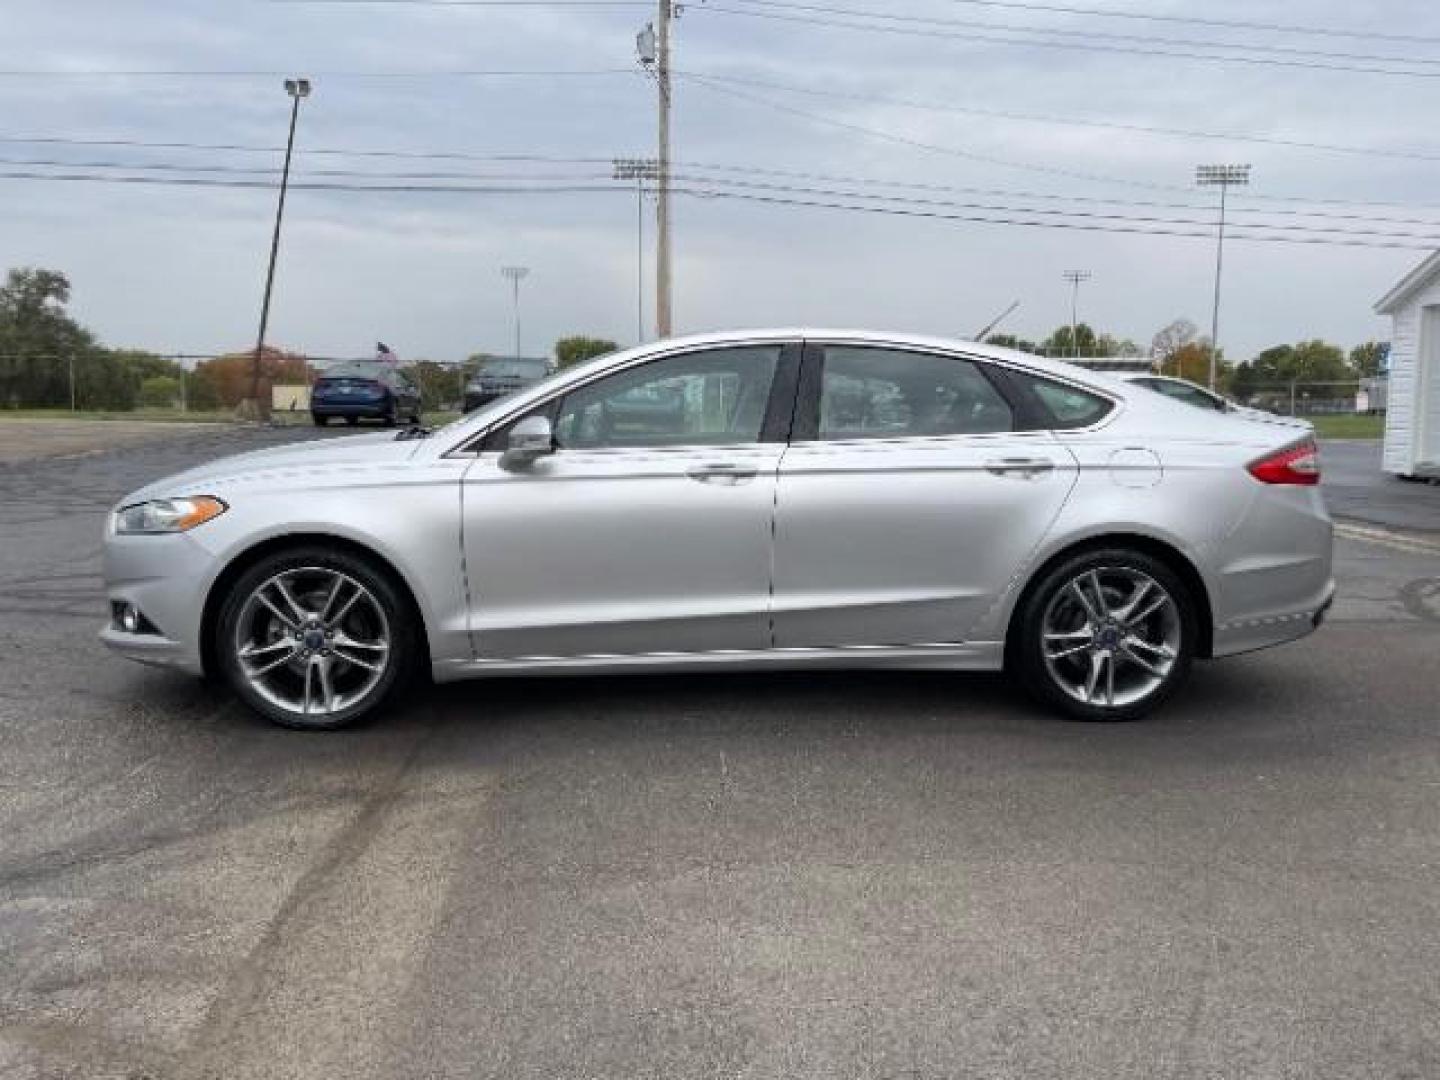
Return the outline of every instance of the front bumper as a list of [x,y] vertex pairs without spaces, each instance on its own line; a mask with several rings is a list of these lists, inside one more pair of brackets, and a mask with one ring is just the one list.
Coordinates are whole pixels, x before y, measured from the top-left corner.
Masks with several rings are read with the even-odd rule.
[[125,602],[139,610],[154,632],[135,633],[121,630],[112,618],[100,632],[101,641],[119,654],[144,663],[174,668],[198,675],[203,673],[200,639],[204,603],[212,581],[213,555],[190,534],[125,536],[108,533],[104,541],[103,574],[108,603]]

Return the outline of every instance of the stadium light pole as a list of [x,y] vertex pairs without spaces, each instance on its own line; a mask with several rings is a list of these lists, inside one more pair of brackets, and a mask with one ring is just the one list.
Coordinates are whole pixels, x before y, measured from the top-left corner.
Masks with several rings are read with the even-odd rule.
[[506,266],[501,268],[501,275],[511,282],[513,302],[515,354],[516,359],[521,358],[521,325],[519,296],[520,284],[529,274],[529,268],[521,266]]
[[1072,340],[1072,358],[1078,358],[1079,354],[1078,343],[1078,291],[1081,283],[1091,278],[1091,272],[1087,270],[1065,271],[1062,275],[1072,286],[1072,316],[1071,320]]
[[1212,309],[1212,329],[1210,341],[1209,386],[1214,391],[1217,382],[1219,345],[1218,338],[1218,325],[1220,305],[1226,206],[1226,198],[1229,186],[1248,186],[1251,166],[1247,164],[1223,164],[1219,165],[1199,165],[1196,169],[1196,182],[1198,186],[1218,186],[1220,190],[1216,261]]
[[644,198],[646,182],[658,182],[659,170],[658,160],[653,158],[615,158],[613,162],[613,178],[617,180],[636,180],[637,204],[637,343],[643,344],[646,339],[644,324]]
[[264,419],[269,413],[268,403],[262,401],[260,394],[262,358],[266,335],[285,205],[299,110],[301,100],[309,96],[312,89],[311,82],[306,77],[284,80],[285,91],[292,99],[292,109],[273,234],[269,258],[256,346],[253,360],[250,398],[256,419]]

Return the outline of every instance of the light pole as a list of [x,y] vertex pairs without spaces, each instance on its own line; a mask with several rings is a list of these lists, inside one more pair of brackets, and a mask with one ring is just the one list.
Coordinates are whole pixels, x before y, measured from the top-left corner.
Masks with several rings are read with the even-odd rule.
[[529,268],[520,266],[507,266],[501,268],[501,275],[511,282],[512,288],[514,320],[515,358],[521,358],[521,326],[519,296],[520,284],[529,274]]
[[635,180],[637,196],[637,343],[644,343],[646,336],[644,326],[644,205],[645,183],[658,181],[659,167],[657,160],[652,158],[615,158],[613,162],[613,178],[617,180]]
[[1072,358],[1078,358],[1079,354],[1078,337],[1078,291],[1081,283],[1091,278],[1091,272],[1087,270],[1064,271],[1062,275],[1072,286],[1072,315],[1071,320],[1072,340]]
[[1214,391],[1217,382],[1219,345],[1218,333],[1225,226],[1226,196],[1230,186],[1248,186],[1251,165],[1247,164],[1230,165],[1201,165],[1196,167],[1196,183],[1200,186],[1219,186],[1220,192],[1215,279],[1212,308],[1212,331],[1210,341],[1209,386]]
[[262,402],[260,392],[262,358],[266,335],[281,231],[300,104],[301,100],[309,96],[312,88],[309,79],[298,78],[284,80],[285,91],[292,99],[292,109],[273,234],[252,371],[250,398],[251,406],[257,419],[262,419],[269,415],[268,402]]

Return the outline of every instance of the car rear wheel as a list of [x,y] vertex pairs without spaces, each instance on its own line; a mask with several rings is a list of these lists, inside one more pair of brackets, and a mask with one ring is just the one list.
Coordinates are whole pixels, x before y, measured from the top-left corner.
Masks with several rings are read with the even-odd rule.
[[1025,598],[1016,627],[1017,638],[1012,644],[1016,670],[1030,692],[1073,718],[1085,720],[1134,720],[1156,709],[1178,689],[1189,672],[1199,634],[1195,605],[1184,583],[1166,564],[1143,552],[1122,548],[1082,553],[1050,569]]
[[329,421],[328,417],[312,414],[312,419],[315,426],[320,427],[324,427],[328,426]]
[[418,629],[405,600],[389,576],[363,558],[340,552],[306,546],[268,556],[241,575],[224,602],[216,628],[215,652],[231,685],[251,707],[274,722],[292,728],[324,730],[349,726],[375,710],[407,683],[420,653]]

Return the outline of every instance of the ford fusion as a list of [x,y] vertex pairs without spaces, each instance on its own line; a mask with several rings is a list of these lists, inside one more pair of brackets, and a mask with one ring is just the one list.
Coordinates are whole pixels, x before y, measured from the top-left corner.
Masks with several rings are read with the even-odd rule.
[[1174,695],[1195,659],[1220,658],[1300,638],[1319,625],[1332,599],[1332,526],[1320,494],[1317,450],[1307,432],[1193,407],[1101,374],[993,347],[884,333],[789,331],[710,335],[660,342],[575,366],[441,429],[354,436],[233,456],[157,482],[126,497],[109,518],[103,554],[111,619],[101,638],[125,657],[225,678],[258,713],[292,728],[337,728],[379,711],[417,673],[442,681],[519,674],[789,668],[1003,669],[1055,710],[1085,720],[1136,719]]

